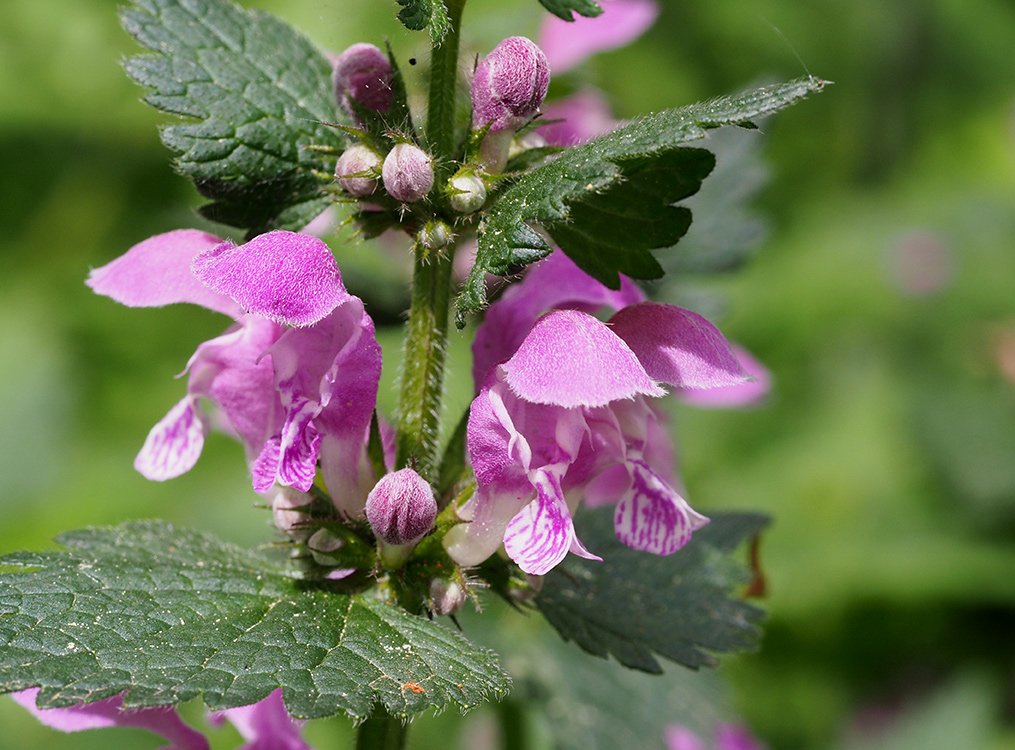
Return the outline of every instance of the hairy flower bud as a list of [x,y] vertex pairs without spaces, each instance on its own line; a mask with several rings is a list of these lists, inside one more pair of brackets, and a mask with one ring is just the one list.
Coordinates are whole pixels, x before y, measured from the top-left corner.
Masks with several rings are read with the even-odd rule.
[[447,246],[453,238],[453,233],[451,227],[445,222],[438,220],[430,220],[417,232],[417,241],[420,245],[428,250],[438,250]]
[[547,92],[550,76],[548,62],[543,52],[529,39],[517,36],[504,39],[478,64],[472,84],[473,127],[478,129],[490,123],[490,132],[495,133],[506,130],[516,130],[537,113]]
[[431,582],[429,589],[430,603],[430,608],[433,613],[440,616],[452,615],[461,610],[466,598],[466,593],[462,585],[456,581],[435,578]]
[[309,513],[314,498],[310,495],[290,487],[278,486],[272,499],[272,509],[274,524],[281,531],[297,541],[302,541],[309,537],[314,529],[307,524],[310,519]]
[[325,567],[331,567],[336,565],[333,554],[346,545],[342,539],[326,528],[320,528],[307,540],[307,547],[316,563]]
[[376,46],[365,43],[353,44],[336,59],[333,71],[333,81],[336,98],[344,108],[351,111],[350,101],[354,101],[365,108],[379,112],[387,111],[392,102],[392,89],[391,85],[392,69],[388,57]]
[[425,197],[432,187],[435,178],[431,158],[418,147],[409,143],[400,143],[389,152],[383,162],[382,173],[384,187],[391,196],[404,203],[415,202]]
[[365,173],[378,172],[382,164],[382,158],[375,151],[362,144],[355,144],[342,153],[337,162],[335,174],[340,184],[345,191],[354,196],[361,197],[372,194],[377,186],[377,177],[362,176]]
[[457,212],[465,214],[473,213],[481,208],[485,202],[487,197],[486,187],[482,179],[473,173],[460,171],[449,180],[450,205]]
[[368,495],[365,507],[366,516],[376,536],[389,545],[410,545],[416,542],[432,528],[437,512],[436,501],[432,490],[425,480],[411,468],[405,468],[381,478]]

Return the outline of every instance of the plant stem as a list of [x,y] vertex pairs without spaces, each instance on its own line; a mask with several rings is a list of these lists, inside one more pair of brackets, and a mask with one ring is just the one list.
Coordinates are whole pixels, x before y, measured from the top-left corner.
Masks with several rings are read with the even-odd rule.
[[[450,302],[453,247],[428,254],[417,248],[414,271],[411,305],[405,338],[399,412],[396,466],[412,465],[428,481],[434,481],[442,397]],[[465,0],[446,0],[451,24],[441,44],[432,48],[429,104],[426,137],[437,167],[437,185],[443,184],[456,155],[455,110],[458,76],[459,30]]]
[[507,698],[495,705],[498,716],[501,735],[501,744],[502,750],[523,750],[527,747],[526,736],[526,717],[524,709],[518,701]]
[[407,727],[398,719],[389,715],[382,705],[378,705],[370,716],[358,729],[356,745],[356,750],[402,750],[405,746]]

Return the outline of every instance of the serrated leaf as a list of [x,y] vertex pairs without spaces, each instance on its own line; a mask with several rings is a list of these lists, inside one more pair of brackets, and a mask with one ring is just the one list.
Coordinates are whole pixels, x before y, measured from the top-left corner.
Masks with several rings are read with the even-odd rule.
[[[464,325],[465,315],[479,311],[486,303],[485,274],[508,275],[549,254],[552,246],[533,228],[540,225],[583,269],[611,287],[619,288],[618,272],[641,278],[659,278],[663,271],[649,250],[669,245],[685,231],[690,218],[685,209],[674,209],[669,203],[694,193],[707,173],[701,150],[683,148],[683,144],[703,138],[709,128],[745,123],[781,109],[822,88],[825,82],[812,77],[760,88],[738,96],[725,97],[651,115],[582,146],[566,150],[557,159],[522,176],[499,196],[480,223],[477,259],[458,300],[458,325]],[[646,233],[646,218],[654,222]]]
[[449,28],[450,23],[447,8],[442,0],[396,0],[402,7],[398,14],[399,19],[408,29],[417,31],[425,29],[429,31],[432,44],[437,45],[441,44]]
[[464,711],[507,692],[510,684],[492,652],[478,648],[445,627],[362,594],[341,593],[336,584],[297,580],[282,566],[204,534],[157,522],[134,522],[115,527],[87,529],[60,536],[66,551],[14,554],[0,559],[0,571],[20,570],[0,573],[0,693],[41,685],[40,706],[63,706],[92,701],[125,691],[127,706],[174,704],[201,695],[210,709],[249,705],[281,686],[287,708],[294,716],[312,718],[344,713],[356,720],[366,718],[378,701],[392,714],[406,717],[424,710],[457,706]]
[[582,16],[589,17],[596,17],[602,13],[602,9],[597,3],[592,0],[539,0],[542,5],[550,12],[566,21],[574,21],[573,13],[577,13]]
[[658,557],[627,548],[614,538],[612,508],[584,512],[578,518],[578,534],[586,546],[605,560],[600,564],[572,556],[547,576],[534,603],[558,632],[590,653],[603,657],[611,655],[627,667],[653,673],[663,672],[657,655],[693,669],[716,664],[713,654],[751,649],[756,643],[761,610],[737,597],[733,591],[750,579],[744,565],[732,559],[730,553],[743,540],[759,532],[767,523],[765,516],[744,513],[714,514],[710,524],[695,534],[690,544],[673,556]]
[[313,144],[341,149],[344,141],[339,131],[324,124],[341,118],[331,87],[329,62],[306,38],[280,20],[262,12],[242,9],[228,0],[137,0],[120,15],[124,28],[152,53],[127,58],[125,66],[130,78],[152,90],[144,100],[160,110],[195,121],[164,127],[162,141],[177,154],[176,165],[180,172],[193,180],[200,193],[214,201],[200,210],[209,219],[249,230],[252,234],[274,228],[300,229],[329,204],[315,171],[331,174],[335,157],[305,148]]

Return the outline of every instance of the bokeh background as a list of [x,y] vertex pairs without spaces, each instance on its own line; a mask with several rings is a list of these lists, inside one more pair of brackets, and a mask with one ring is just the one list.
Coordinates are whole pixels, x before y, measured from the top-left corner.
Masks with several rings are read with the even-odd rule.
[[[636,45],[600,55],[553,86],[557,94],[588,83],[603,88],[619,116],[626,117],[811,72],[836,84],[746,135],[720,136],[722,182],[701,200],[699,244],[728,242],[751,260],[735,272],[703,274],[692,262],[654,294],[707,312],[772,370],[775,388],[766,405],[740,412],[673,410],[685,477],[695,508],[761,508],[776,519],[761,545],[769,614],[761,652],[723,661],[724,691],[713,676],[674,673],[628,689],[613,665],[576,663],[549,676],[545,701],[570,690],[576,680],[606,684],[602,696],[620,706],[640,689],[670,695],[657,720],[703,724],[739,716],[772,748],[996,750],[1015,747],[1015,58],[1015,5],[1001,0],[752,0],[664,1],[660,20]],[[130,466],[147,430],[178,399],[184,384],[174,379],[198,343],[219,333],[225,322],[200,309],[128,310],[88,292],[85,275],[151,234],[202,224],[192,209],[201,202],[189,183],[174,174],[156,129],[166,118],[138,102],[142,92],[124,76],[119,61],[137,48],[117,24],[117,0],[4,0],[0,5],[0,483],[0,551],[50,547],[55,534],[74,527],[154,516],[209,529],[236,543],[270,542],[269,514],[256,508],[238,444],[213,435],[195,471],[168,484],[147,483]],[[401,58],[427,59],[423,39],[394,23],[394,0],[245,0],[301,27],[325,50],[389,37]],[[368,299],[387,352],[381,404],[393,407],[399,321],[407,295],[399,249],[350,240],[335,241],[349,288]],[[156,747],[158,740],[137,731],[56,737],[6,700],[0,700],[0,748]],[[511,33],[536,37],[544,13],[534,0],[472,0],[466,11],[465,47],[481,52]],[[481,747],[491,713],[464,722],[452,716],[421,720],[410,747]],[[512,666],[521,673],[548,638],[537,618],[517,619]],[[467,338],[455,341],[448,415],[456,418],[469,400]],[[350,735],[342,721],[312,722],[307,734],[322,747],[345,747]],[[533,746],[547,743],[546,715],[530,716]],[[648,730],[635,747],[662,748],[661,736]],[[234,745],[237,736],[223,728],[214,742]],[[408,78],[422,92],[421,66]]]

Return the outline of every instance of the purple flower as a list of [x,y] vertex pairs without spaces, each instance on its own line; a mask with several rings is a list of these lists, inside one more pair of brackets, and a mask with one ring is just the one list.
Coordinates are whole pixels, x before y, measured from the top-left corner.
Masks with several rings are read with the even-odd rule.
[[333,73],[333,81],[336,98],[346,111],[354,114],[351,102],[355,102],[367,109],[379,112],[386,112],[391,105],[393,96],[391,84],[392,72],[391,64],[387,56],[376,46],[366,43],[357,43],[348,48],[335,59]]
[[239,750],[310,750],[310,746],[301,737],[302,722],[291,717],[286,710],[282,698],[282,689],[277,689],[257,703],[247,706],[228,709],[212,716],[213,723],[220,723],[224,718],[231,722],[245,741]]
[[[655,0],[602,0],[603,13],[593,18],[576,17],[572,23],[555,17],[546,17],[540,34],[539,44],[546,53],[551,69],[558,74],[570,69],[595,53],[623,46],[634,40],[650,27],[658,15],[659,9]],[[578,145],[615,129],[619,124],[602,94],[591,88],[584,88],[563,99],[548,103],[544,109],[545,120],[563,120],[540,128],[539,132],[550,144],[567,146]]]
[[76,732],[91,729],[120,726],[145,729],[159,735],[171,743],[162,750],[208,750],[209,744],[204,736],[184,723],[175,708],[169,706],[134,709],[124,708],[122,695],[90,703],[63,708],[42,709],[35,706],[39,687],[10,694],[15,701],[34,715],[42,724],[62,732]]
[[[459,511],[466,523],[452,529],[445,540],[451,555],[464,565],[478,564],[501,545],[526,573],[543,575],[570,552],[594,559],[575,536],[571,516],[581,499],[592,504],[616,504],[615,527],[618,538],[629,547],[665,556],[679,550],[707,520],[692,510],[673,484],[670,443],[648,398],[662,395],[661,382],[683,392],[737,387],[748,379],[726,339],[702,316],[675,306],[641,301],[644,295],[626,278],[617,292],[588,277],[559,251],[531,269],[525,280],[507,291],[489,310],[474,342],[474,374],[479,392],[470,410],[467,445],[477,480],[477,495]],[[590,314],[605,306],[618,311],[606,325]]]
[[[131,709],[124,706],[122,695],[91,703],[84,703],[65,708],[40,709],[36,705],[38,687],[10,694],[14,700],[29,711],[44,725],[63,732],[76,732],[91,729],[114,727],[131,727],[145,729],[161,736],[171,743],[162,750],[208,750],[209,744],[205,736],[183,722],[175,707],[167,706]],[[282,700],[282,690],[276,690],[260,702],[247,706],[222,711],[211,716],[212,724],[218,724],[228,719],[236,728],[245,741],[240,750],[311,750],[299,735],[303,722],[293,719],[285,709]]]
[[601,4],[603,11],[599,16],[589,18],[576,16],[571,23],[550,15],[546,18],[540,33],[539,42],[554,73],[559,74],[574,67],[595,53],[624,46],[643,34],[656,20],[659,10],[656,0],[602,0]]
[[134,465],[146,477],[161,481],[187,472],[199,457],[210,422],[198,404],[205,397],[217,405],[225,426],[243,442],[252,465],[254,488],[266,493],[275,483],[308,492],[320,461],[323,478],[339,510],[359,517],[373,478],[365,447],[380,374],[381,358],[372,323],[360,300],[346,292],[332,254],[325,244],[312,236],[280,231],[266,233],[239,247],[198,232],[184,230],[154,237],[132,248],[126,255],[91,273],[89,284],[96,291],[136,307],[189,301],[233,316],[237,321],[221,336],[200,345],[187,366],[188,393],[151,431]]
[[[715,727],[714,734],[714,741],[711,746],[711,750],[764,750],[764,746],[759,743],[744,726],[732,724],[720,724]],[[709,746],[693,731],[683,725],[670,725],[665,732],[665,739],[667,750],[709,750]]]

